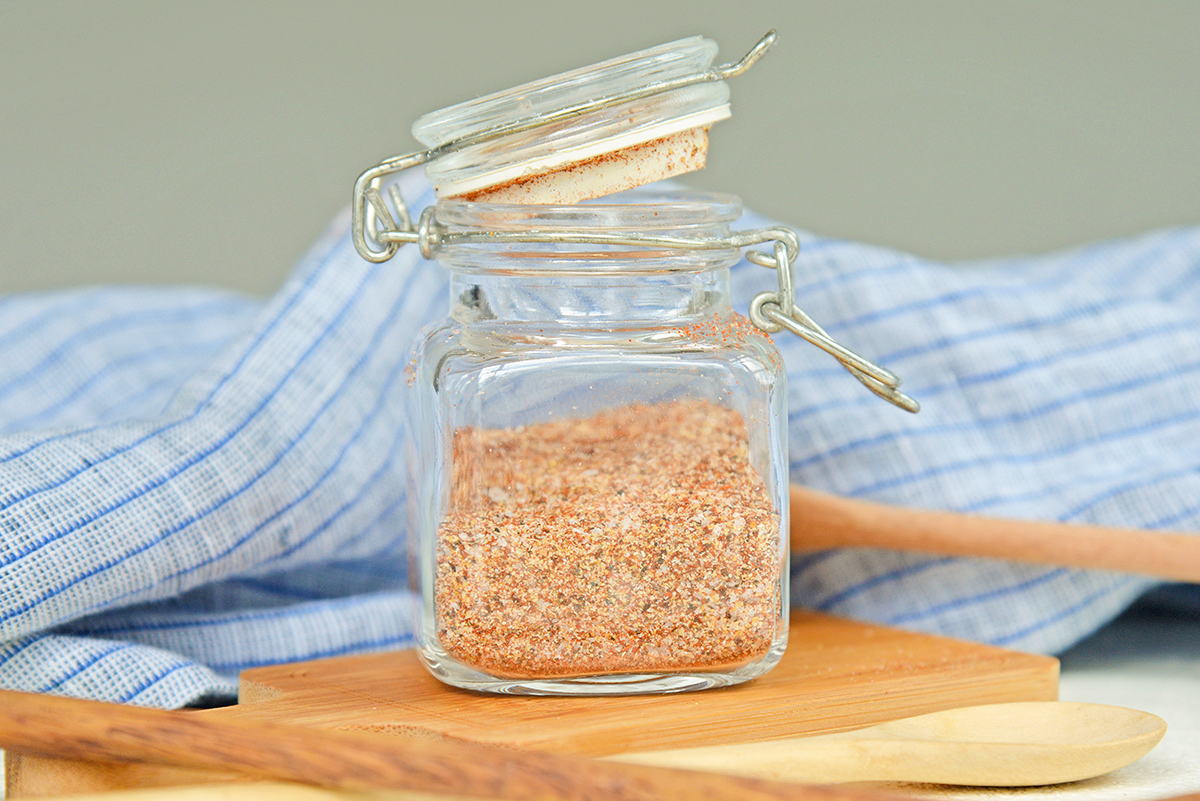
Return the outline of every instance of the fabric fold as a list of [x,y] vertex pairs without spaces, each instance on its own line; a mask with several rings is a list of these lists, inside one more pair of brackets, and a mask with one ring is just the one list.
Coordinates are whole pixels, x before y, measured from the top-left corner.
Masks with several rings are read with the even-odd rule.
[[[445,315],[447,275],[410,246],[381,266],[355,255],[345,215],[314,245],[278,293],[267,301],[200,287],[103,287],[0,298],[0,686],[167,707],[232,699],[238,672],[250,666],[410,645],[417,600],[408,587],[404,446],[409,348],[421,327]],[[880,401],[825,355],[785,332],[775,336],[789,371],[790,477],[817,489],[889,503],[1004,516],[1195,531],[1200,525],[1200,433],[1200,228],[1181,228],[1049,255],[950,266],[879,248],[804,234],[796,271],[797,303],[845,345],[898,373],[924,408],[915,418]],[[798,556],[793,569],[793,603],[841,614],[1036,651],[1058,652],[1100,627],[1158,582],[1124,575],[876,551],[848,550]],[[771,272],[742,261],[731,274],[736,309],[775,281]],[[415,209],[434,201],[422,175],[403,175],[400,189]],[[770,224],[748,213],[744,228]]]

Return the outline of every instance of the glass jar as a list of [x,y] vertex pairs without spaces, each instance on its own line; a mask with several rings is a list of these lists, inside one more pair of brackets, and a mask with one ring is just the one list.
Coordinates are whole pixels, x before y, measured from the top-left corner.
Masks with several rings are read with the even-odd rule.
[[[361,174],[354,186],[351,227],[354,248],[366,261],[385,263],[407,244],[452,271],[450,318],[426,332],[414,355],[410,506],[423,602],[419,654],[434,675],[453,686],[516,694],[606,694],[680,691],[740,683],[766,672],[781,658],[787,635],[788,520],[783,365],[767,334],[786,329],[831,354],[871,391],[912,412],[919,406],[897,389],[900,379],[837,343],[794,303],[791,270],[801,245],[794,231],[780,227],[730,233],[741,201],[716,194],[631,195],[579,203],[704,166],[709,126],[730,116],[726,79],[745,73],[776,40],[770,31],[739,61],[714,67],[715,44],[697,36],[524,85],[426,115],[412,129],[426,150],[388,158]],[[729,307],[729,271],[743,247],[747,261],[775,270],[778,288],[756,294],[744,319]],[[390,175],[423,165],[439,200],[414,219]]]
[[[684,193],[649,196],[634,191],[595,203],[539,206],[439,201],[428,226],[440,232],[439,261],[451,271],[449,318],[427,331],[416,347],[410,477],[423,606],[418,646],[423,663],[443,682],[475,690],[523,694],[620,694],[680,691],[734,684],[762,674],[779,662],[787,640],[788,582],[785,373],[771,339],[730,307],[728,270],[740,256],[728,233],[742,206],[730,195]],[[587,236],[626,238],[634,244],[589,243]],[[681,247],[663,247],[661,237],[676,238]]]

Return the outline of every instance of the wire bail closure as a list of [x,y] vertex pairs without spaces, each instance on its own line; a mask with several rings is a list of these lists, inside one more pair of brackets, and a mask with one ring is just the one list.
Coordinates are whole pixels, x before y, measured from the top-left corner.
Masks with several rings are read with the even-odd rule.
[[[559,243],[642,246],[681,249],[747,249],[744,258],[755,264],[776,270],[779,290],[761,292],[750,301],[749,316],[752,323],[769,334],[786,329],[833,356],[869,390],[905,411],[919,412],[919,403],[898,390],[900,379],[893,373],[869,361],[836,342],[813,319],[795,305],[792,266],[800,250],[798,237],[790,228],[778,227],[736,232],[726,237],[702,239],[634,234],[602,234],[591,231],[450,233],[436,222],[433,205],[424,209],[415,223],[395,183],[387,188],[391,207],[380,192],[383,179],[461,149],[610,107],[702,82],[719,81],[745,73],[775,42],[778,34],[771,29],[740,60],[679,78],[648,83],[634,90],[614,94],[482,130],[431,149],[388,158],[361,174],[354,185],[351,228],[353,244],[362,259],[379,264],[392,258],[403,244],[416,244],[424,258],[430,259],[443,247],[451,244],[490,243]],[[772,243],[771,252],[755,251],[754,246]]]
[[[354,185],[352,205],[352,236],[355,247],[361,257],[376,264],[386,261],[395,255],[400,244],[386,240],[387,234],[401,231],[379,192],[382,178],[418,166],[461,149],[584,115],[596,111],[701,83],[716,82],[739,76],[749,70],[777,40],[778,34],[771,29],[740,60],[674,79],[649,82],[631,90],[615,93],[556,109],[552,112],[535,115],[487,128],[471,135],[452,140],[431,149],[388,158],[362,173]],[[408,216],[402,203],[397,205],[397,216]],[[380,249],[373,249],[367,239],[385,245]],[[399,196],[392,194],[394,204]]]
[[767,333],[774,333],[786,329],[833,356],[856,378],[875,394],[900,408],[915,414],[921,409],[918,402],[898,389],[902,380],[893,373],[867,360],[838,343],[806,313],[795,305],[792,272],[795,250],[790,255],[786,244],[778,239],[774,241],[773,255],[751,250],[745,254],[748,261],[775,269],[778,275],[779,288],[777,292],[765,291],[758,294],[750,301],[749,316],[752,323]]
[[[735,232],[725,237],[711,238],[692,238],[639,234],[598,233],[586,230],[527,231],[450,232],[436,221],[433,206],[425,208],[414,227],[406,211],[403,216],[408,222],[405,229],[379,234],[380,241],[389,246],[414,243],[426,259],[431,259],[444,247],[467,244],[511,244],[526,243],[607,245],[692,250],[749,248],[743,255],[752,263],[777,270],[779,290],[761,292],[751,300],[748,315],[752,323],[767,333],[775,333],[785,328],[831,355],[872,392],[904,410],[915,413],[920,409],[919,403],[899,390],[900,380],[894,373],[871,362],[838,343],[807,314],[795,305],[792,274],[792,266],[800,248],[796,233],[785,226]],[[771,253],[751,249],[760,244],[772,244]],[[393,192],[393,202],[402,202],[397,192]]]

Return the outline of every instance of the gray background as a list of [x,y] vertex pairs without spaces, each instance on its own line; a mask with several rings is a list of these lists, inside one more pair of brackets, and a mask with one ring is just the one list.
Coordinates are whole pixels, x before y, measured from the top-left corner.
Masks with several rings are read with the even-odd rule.
[[734,119],[714,129],[708,170],[690,179],[696,185],[736,192],[761,211],[796,226],[951,259],[1045,250],[1200,219],[1200,3],[1135,1],[741,2],[450,3],[182,0],[85,2],[0,0],[0,293],[96,282],[215,283],[268,294],[348,198],[356,174],[385,156],[414,149],[408,125],[424,112],[538,77],[696,33],[718,40],[722,62],[738,58],[767,28],[778,28],[781,42],[752,72],[733,82]]

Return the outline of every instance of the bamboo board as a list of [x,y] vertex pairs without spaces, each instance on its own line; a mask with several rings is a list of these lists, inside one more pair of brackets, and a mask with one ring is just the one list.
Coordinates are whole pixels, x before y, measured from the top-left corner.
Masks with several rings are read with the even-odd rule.
[[[1051,658],[808,613],[793,613],[788,649],[779,666],[765,676],[737,687],[673,695],[598,698],[504,697],[479,694],[447,687],[428,675],[411,650],[259,668],[242,674],[239,705],[194,714],[246,717],[326,728],[388,733],[401,732],[592,756],[626,752],[758,740],[836,731],[957,706],[1024,700],[1054,700],[1057,696],[1058,662]],[[10,799],[225,779],[153,766],[99,765],[9,755],[7,782]]]

